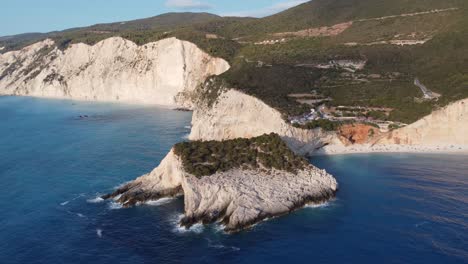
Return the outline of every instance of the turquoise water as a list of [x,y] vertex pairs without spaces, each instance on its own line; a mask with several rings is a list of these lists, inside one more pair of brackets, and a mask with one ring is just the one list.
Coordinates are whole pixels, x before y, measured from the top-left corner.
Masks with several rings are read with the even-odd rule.
[[11,97],[0,97],[0,263],[288,263],[468,263],[468,156],[432,155],[359,155],[313,158],[312,163],[333,173],[339,181],[341,188],[335,201],[320,207],[311,207],[262,223],[247,231],[227,236],[216,226],[196,227],[189,231],[178,229],[176,223],[183,211],[183,199],[168,200],[155,204],[123,209],[109,202],[96,203],[93,199],[119,185],[153,169],[166,154],[174,143],[182,141],[188,132],[191,114],[163,109],[135,106]]

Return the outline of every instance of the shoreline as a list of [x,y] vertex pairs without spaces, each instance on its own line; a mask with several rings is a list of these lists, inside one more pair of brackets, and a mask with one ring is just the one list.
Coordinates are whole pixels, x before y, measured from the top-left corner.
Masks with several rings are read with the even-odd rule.
[[172,110],[182,112],[192,112],[195,110],[181,106],[177,104],[162,104],[150,103],[136,100],[132,101],[121,100],[123,101],[115,100],[88,99],[73,98],[65,96],[42,96],[24,95],[6,94],[2,94],[0,91],[0,98],[5,97],[27,98],[48,100],[55,101],[66,101],[80,103],[91,103],[106,104],[110,104],[128,106],[134,107],[155,108],[159,108],[168,110]]
[[[328,145],[323,148],[305,155],[306,157],[321,156],[347,155],[360,154],[387,154],[391,153],[396,154],[433,154],[456,155],[468,155],[468,145],[458,145],[454,144],[444,145],[434,145],[430,146],[426,145],[390,145],[378,144],[374,145],[368,144],[363,144],[359,145],[352,145],[348,146],[340,145]],[[148,103],[137,101],[132,102],[130,101],[105,100],[93,99],[82,99],[66,97],[35,96],[25,95],[16,95],[0,93],[0,97],[18,97],[58,101],[65,101],[83,103],[96,103],[122,105],[133,107],[158,108],[182,112],[192,112],[195,111],[176,104],[172,105],[165,105]]]
[[399,154],[433,154],[456,155],[468,155],[468,146],[462,145],[445,145],[433,146],[411,145],[370,145],[354,145],[346,147],[344,146],[328,146],[313,153],[309,154],[309,156],[327,156],[342,155],[365,154],[384,154],[388,153]]

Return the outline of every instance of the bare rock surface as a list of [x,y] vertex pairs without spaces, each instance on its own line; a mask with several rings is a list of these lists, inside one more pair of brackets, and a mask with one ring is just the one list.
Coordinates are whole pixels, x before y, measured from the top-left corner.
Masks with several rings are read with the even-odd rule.
[[436,111],[416,122],[405,127],[386,133],[376,133],[372,138],[351,144],[343,141],[339,133],[324,131],[320,129],[308,130],[293,127],[282,118],[281,113],[266,104],[259,99],[233,89],[228,89],[221,94],[216,102],[211,107],[203,106],[197,107],[193,115],[192,124],[192,129],[189,139],[194,140],[221,140],[239,138],[249,138],[273,132],[281,136],[292,150],[301,155],[320,155],[357,153],[390,152],[430,153],[435,152],[468,153],[468,99],[458,101]]
[[288,213],[309,203],[321,203],[333,198],[338,188],[336,180],[325,171],[310,165],[296,173],[267,169],[244,170],[236,169],[198,178],[184,171],[182,163],[172,150],[155,170],[120,188],[112,194],[102,197],[106,199],[112,198],[128,207],[147,201],[184,194],[185,212],[180,224],[187,228],[198,223],[209,223],[220,222],[225,226],[225,230],[229,232],[239,231],[263,220]]
[[250,138],[260,136],[264,134],[275,133],[281,136],[287,143],[290,148],[297,153],[303,155],[313,152],[318,149],[324,146],[324,142],[331,143],[342,144],[337,135],[323,131],[319,129],[313,130],[308,130],[296,128],[286,122],[279,111],[269,106],[259,99],[233,89],[229,89],[220,95],[216,103],[211,106],[205,106],[201,105],[196,108],[193,115],[190,140],[225,140],[239,138]]
[[116,101],[132,103],[161,105],[173,107],[193,107],[192,102],[188,99],[190,95],[208,76],[221,74],[229,69],[229,64],[222,59],[212,57],[190,42],[182,41],[175,38],[170,38],[140,46],[128,40],[118,37],[111,37],[91,46],[82,43],[73,44],[63,51],[57,48],[52,40],[48,39],[34,44],[21,50],[0,54],[0,95],[18,95],[96,101]]

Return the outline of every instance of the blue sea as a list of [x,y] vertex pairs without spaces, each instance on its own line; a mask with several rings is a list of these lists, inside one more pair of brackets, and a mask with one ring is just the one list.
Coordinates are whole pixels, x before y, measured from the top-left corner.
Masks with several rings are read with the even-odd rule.
[[99,201],[96,197],[153,169],[167,153],[173,144],[185,140],[189,130],[191,113],[174,111],[160,108],[102,103],[93,103],[0,96],[0,263],[239,263],[468,263],[468,156],[440,155],[377,154],[324,157],[312,158],[311,163],[335,175],[340,184],[340,190],[335,200],[321,206],[304,208],[289,215],[261,223],[250,230],[230,235],[223,233],[218,226],[197,226],[187,231],[177,227],[177,222],[183,211],[183,199],[164,200],[154,204],[122,209],[110,202]]

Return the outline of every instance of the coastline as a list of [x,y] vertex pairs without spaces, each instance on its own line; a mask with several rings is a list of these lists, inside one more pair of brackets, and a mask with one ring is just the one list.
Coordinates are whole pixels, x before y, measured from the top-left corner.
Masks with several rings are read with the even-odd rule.
[[82,103],[92,103],[111,104],[136,107],[155,108],[178,111],[189,112],[193,112],[193,109],[183,107],[179,104],[175,103],[176,104],[161,104],[145,102],[136,100],[132,101],[123,101],[100,99],[95,99],[73,98],[65,96],[38,96],[26,95],[6,94],[2,94],[0,91],[0,98],[5,97],[5,98],[12,97],[22,97],[26,98],[46,100],[59,101],[64,101]]
[[399,154],[397,153],[416,154],[433,154],[456,155],[468,155],[468,146],[464,145],[435,146],[409,145],[376,145],[365,144],[361,145],[354,145],[346,147],[344,146],[329,145],[318,151],[309,155],[310,156],[322,156],[345,155],[360,154],[383,153],[392,153]]

